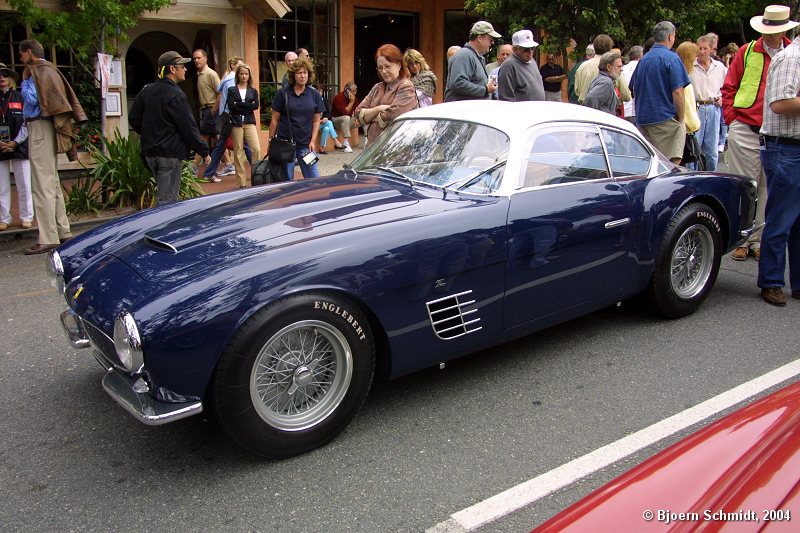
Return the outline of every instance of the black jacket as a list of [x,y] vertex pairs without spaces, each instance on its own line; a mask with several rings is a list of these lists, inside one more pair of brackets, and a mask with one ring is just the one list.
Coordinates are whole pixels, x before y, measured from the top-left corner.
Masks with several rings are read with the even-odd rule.
[[176,83],[166,77],[145,86],[136,98],[129,116],[129,121],[134,130],[141,134],[143,155],[147,157],[167,157],[185,159],[189,154],[189,148],[204,157],[209,154],[209,147],[202,139],[185,94]]
[[[20,92],[9,88],[5,93],[0,93],[0,125],[9,127],[10,135],[9,142],[14,140],[23,124],[23,98]],[[0,161],[12,159],[28,159],[28,144],[27,139],[12,152],[4,152],[0,151]]]
[[230,113],[232,126],[236,127],[240,127],[244,124],[256,124],[254,111],[259,108],[259,96],[258,91],[254,88],[248,86],[244,100],[242,100],[238,87],[235,85],[228,88],[227,105]]

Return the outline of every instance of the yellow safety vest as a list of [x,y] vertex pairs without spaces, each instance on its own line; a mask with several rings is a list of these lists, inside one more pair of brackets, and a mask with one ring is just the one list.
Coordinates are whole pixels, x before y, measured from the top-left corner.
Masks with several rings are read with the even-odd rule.
[[753,41],[747,45],[744,55],[744,66],[739,88],[734,98],[733,107],[745,109],[750,108],[756,101],[761,83],[764,66],[765,62],[763,53],[753,51],[756,41]]

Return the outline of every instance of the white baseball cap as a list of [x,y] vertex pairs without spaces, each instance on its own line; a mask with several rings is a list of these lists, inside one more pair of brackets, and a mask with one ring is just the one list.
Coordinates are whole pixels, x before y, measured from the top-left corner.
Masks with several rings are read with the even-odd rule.
[[531,48],[539,46],[539,44],[534,40],[533,35],[531,31],[526,29],[515,32],[512,36],[512,46],[518,46],[522,47]]

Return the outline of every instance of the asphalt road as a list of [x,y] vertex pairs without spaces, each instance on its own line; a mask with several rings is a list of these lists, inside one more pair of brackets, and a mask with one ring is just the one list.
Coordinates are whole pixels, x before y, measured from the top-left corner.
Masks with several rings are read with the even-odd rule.
[[[281,461],[262,461],[238,450],[202,415],[157,428],[141,425],[120,408],[100,389],[101,369],[88,351],[71,349],[57,320],[63,305],[46,280],[43,256],[24,256],[20,251],[34,241],[0,242],[0,526],[4,531],[121,530],[175,531],[378,532],[424,531],[446,521],[452,514],[798,358],[800,300],[780,309],[761,302],[755,284],[757,265],[753,259],[738,264],[725,256],[717,285],[701,309],[691,317],[667,322],[635,306],[612,307],[511,343],[449,363],[444,370],[431,369],[391,382],[376,382],[362,411],[348,428],[329,445],[299,457]],[[525,532],[581,496],[675,440],[677,436],[653,446],[481,529],[487,532]]]

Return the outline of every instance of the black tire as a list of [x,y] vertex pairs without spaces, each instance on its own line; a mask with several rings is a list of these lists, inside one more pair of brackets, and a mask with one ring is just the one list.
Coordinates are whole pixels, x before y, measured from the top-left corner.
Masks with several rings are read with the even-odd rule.
[[683,207],[674,217],[666,230],[662,246],[656,259],[653,276],[646,292],[651,305],[660,313],[671,318],[678,318],[690,314],[696,310],[707,296],[714,284],[718,274],[722,251],[722,237],[720,224],[714,211],[704,204],[694,203]]
[[365,400],[371,385],[375,363],[374,340],[366,318],[355,304],[343,297],[320,294],[301,294],[282,299],[257,312],[235,334],[221,356],[210,386],[208,401],[217,421],[236,443],[254,454],[270,458],[283,458],[303,453],[329,442],[351,421]]

